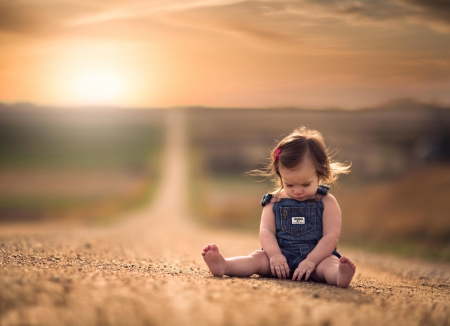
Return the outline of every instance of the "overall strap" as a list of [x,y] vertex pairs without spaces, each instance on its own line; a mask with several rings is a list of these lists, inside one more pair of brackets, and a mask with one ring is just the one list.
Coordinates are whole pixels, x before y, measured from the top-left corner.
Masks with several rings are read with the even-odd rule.
[[[330,188],[328,186],[324,185],[319,185],[316,192],[316,201],[319,201],[322,196],[327,196]],[[274,203],[275,202],[279,202],[281,198],[277,197],[274,196],[270,193],[264,195],[261,201],[261,206],[265,206],[271,202],[272,202],[272,199],[275,199]],[[321,197],[317,197],[318,194]]]
[[316,194],[320,195],[325,196],[328,194],[330,188],[328,186],[324,185],[319,185],[317,189],[317,190]]
[[273,195],[274,194],[269,193],[264,195],[261,201],[261,206],[263,206],[263,207],[272,202],[276,203],[281,201],[281,198]]
[[269,193],[264,195],[261,201],[261,206],[263,206],[263,207],[270,203],[271,200],[273,196],[273,195]]

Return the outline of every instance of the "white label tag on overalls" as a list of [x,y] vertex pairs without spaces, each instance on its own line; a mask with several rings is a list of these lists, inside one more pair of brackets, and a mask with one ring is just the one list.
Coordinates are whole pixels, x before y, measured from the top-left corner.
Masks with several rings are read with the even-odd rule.
[[305,217],[292,217],[292,224],[305,224]]

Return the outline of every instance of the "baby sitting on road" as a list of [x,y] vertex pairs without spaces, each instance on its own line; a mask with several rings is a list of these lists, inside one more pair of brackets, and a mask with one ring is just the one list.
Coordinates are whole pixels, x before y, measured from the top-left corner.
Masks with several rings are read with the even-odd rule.
[[209,244],[202,251],[203,258],[214,276],[233,276],[248,277],[255,274],[265,277],[276,277],[283,279],[301,280],[321,282],[345,288],[350,284],[356,269],[354,263],[349,259],[339,254],[336,249],[341,230],[341,212],[335,197],[329,193],[329,188],[326,183],[335,184],[339,174],[348,173],[350,166],[332,160],[328,152],[321,134],[317,131],[303,127],[294,131],[278,143],[271,153],[271,161],[266,171],[255,171],[261,176],[274,177],[277,183],[277,189],[272,193],[264,195],[261,204],[263,208],[260,227],[260,241],[262,248],[246,256],[233,257],[225,259],[220,253],[216,244]]

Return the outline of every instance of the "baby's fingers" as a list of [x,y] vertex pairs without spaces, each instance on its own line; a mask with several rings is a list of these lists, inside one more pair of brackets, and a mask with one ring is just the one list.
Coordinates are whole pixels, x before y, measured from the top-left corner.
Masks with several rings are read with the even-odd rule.
[[283,265],[280,265],[276,266],[277,273],[277,277],[280,279],[284,279],[286,278],[285,273],[284,267]]
[[313,270],[312,269],[308,269],[307,271],[306,269],[305,277],[305,281],[309,281],[308,280]]
[[282,270],[283,279],[287,279],[289,276],[290,269],[289,268],[287,264],[285,262],[282,266],[281,270]]
[[296,280],[300,281],[305,273],[307,271],[303,268],[297,268],[292,279],[295,280]]
[[273,276],[276,276],[275,268],[274,265],[271,264],[270,266],[271,272]]
[[271,267],[272,275],[276,277],[279,277],[280,271],[279,266],[277,265],[271,265]]
[[276,273],[275,276],[276,276],[280,279],[286,279],[288,277],[289,273],[290,272],[286,272],[286,267],[282,264],[280,265],[276,265],[275,268]]

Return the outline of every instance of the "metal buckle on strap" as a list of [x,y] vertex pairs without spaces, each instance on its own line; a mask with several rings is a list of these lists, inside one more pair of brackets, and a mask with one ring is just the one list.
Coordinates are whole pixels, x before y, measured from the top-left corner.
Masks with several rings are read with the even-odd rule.
[[273,194],[267,194],[265,195],[264,195],[261,202],[261,206],[263,206],[263,207],[268,204],[269,204],[273,196],[271,195]]
[[274,196],[273,195],[269,193],[269,194],[264,195],[261,202],[261,206],[263,206],[263,207],[268,204],[272,202],[280,202],[281,200],[281,198]]

